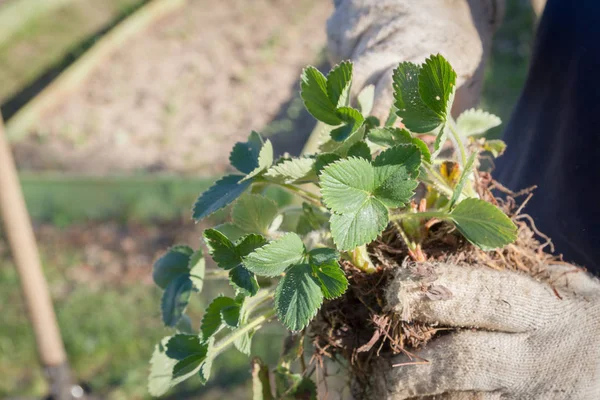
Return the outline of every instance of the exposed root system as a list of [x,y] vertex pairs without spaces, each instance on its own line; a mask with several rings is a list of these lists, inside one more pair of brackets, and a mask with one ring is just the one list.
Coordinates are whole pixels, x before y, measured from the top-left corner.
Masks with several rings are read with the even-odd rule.
[[[409,356],[411,365],[425,362],[412,352],[446,329],[402,321],[400,315],[386,311],[384,291],[389,280],[394,274],[394,269],[399,268],[407,262],[416,260],[394,227],[390,226],[369,249],[372,259],[377,264],[378,272],[374,274],[366,274],[347,261],[342,264],[350,283],[347,293],[342,297],[324,304],[317,318],[311,325],[311,335],[315,351],[313,358],[322,365],[322,358],[344,358],[348,362],[353,378],[366,383],[372,360],[378,356],[403,353]],[[553,249],[550,239],[537,230],[533,221],[528,215],[522,213],[523,208],[532,195],[530,189],[517,193],[512,193],[491,179],[490,174],[480,172],[475,183],[480,197],[498,206],[514,221],[518,228],[518,236],[515,242],[500,250],[485,252],[467,242],[451,225],[440,221],[430,220],[425,226],[424,238],[421,242],[422,253],[428,261],[470,265],[476,264],[499,270],[504,269],[517,270],[543,280],[544,266],[552,262],[561,262],[560,258],[545,252]],[[505,195],[504,199],[497,198],[491,193],[494,188]],[[518,197],[526,197],[519,205],[514,199]],[[445,296],[434,291],[433,296]]]

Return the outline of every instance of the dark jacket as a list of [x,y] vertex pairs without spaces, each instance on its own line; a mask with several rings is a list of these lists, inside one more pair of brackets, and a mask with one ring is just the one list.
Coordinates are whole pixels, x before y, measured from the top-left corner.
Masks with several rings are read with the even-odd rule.
[[495,177],[514,191],[533,185],[539,186],[525,211],[534,218],[539,229],[551,237],[558,253],[564,253],[564,260],[584,266],[596,274],[600,272],[600,9],[600,0],[549,0],[540,23],[528,78],[525,87],[503,136],[508,145],[508,151],[499,159]]

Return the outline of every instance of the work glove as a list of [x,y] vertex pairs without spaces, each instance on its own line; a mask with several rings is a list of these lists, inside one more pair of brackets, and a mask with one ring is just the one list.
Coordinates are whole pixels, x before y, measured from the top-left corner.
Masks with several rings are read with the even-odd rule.
[[327,23],[329,56],[333,64],[350,58],[354,63],[354,71],[352,93],[355,97],[366,85],[375,85],[375,101],[372,114],[384,121],[392,104],[392,71],[400,62],[409,61],[420,64],[430,55],[439,53],[446,57],[457,72],[457,88],[453,109],[454,115],[477,104],[483,80],[484,63],[490,50],[493,33],[502,18],[505,0],[335,0],[335,11]]
[[548,266],[540,281],[518,272],[493,270],[489,268],[447,264],[433,265],[422,264],[411,268],[401,268],[387,291],[387,301],[390,308],[405,320],[452,328],[446,334],[434,339],[415,355],[429,362],[420,364],[423,360],[397,356],[390,360],[380,360],[373,373],[371,398],[397,400],[410,398],[429,399],[550,399],[591,400],[600,399],[600,283],[581,269],[572,266],[558,265]]

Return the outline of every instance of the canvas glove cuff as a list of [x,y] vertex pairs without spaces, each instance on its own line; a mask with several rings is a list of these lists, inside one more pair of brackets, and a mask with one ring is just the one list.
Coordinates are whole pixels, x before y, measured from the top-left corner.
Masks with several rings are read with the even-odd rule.
[[[571,266],[559,265],[547,266],[544,279],[539,281],[520,273],[494,270],[488,268],[440,264],[427,268],[423,266],[401,269],[389,288],[387,294],[388,305],[406,320],[457,328],[448,334],[432,340],[418,355],[428,360],[429,364],[391,368],[391,364],[377,366],[373,378],[374,398],[397,400],[411,398],[469,399],[600,399],[600,283],[581,269]],[[408,361],[405,356],[398,356],[390,362],[396,364]]]

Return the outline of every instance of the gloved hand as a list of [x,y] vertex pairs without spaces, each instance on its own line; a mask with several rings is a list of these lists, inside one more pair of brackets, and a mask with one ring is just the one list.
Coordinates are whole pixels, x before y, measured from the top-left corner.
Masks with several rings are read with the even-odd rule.
[[335,0],[336,8],[327,25],[329,54],[333,64],[346,59],[354,61],[354,72],[352,92],[355,96],[368,84],[375,84],[375,102],[372,114],[384,121],[392,104],[392,71],[400,62],[407,61],[422,63],[429,55],[440,53],[446,57],[457,72],[457,89],[453,110],[455,114],[477,104],[483,80],[483,67],[489,51],[494,30],[503,16],[504,0]]
[[[417,277],[414,269],[401,269],[388,290],[387,299],[389,306],[407,320],[458,328],[443,336],[434,339],[416,354],[430,362],[423,365],[390,366],[409,361],[405,356],[399,356],[374,369],[372,398],[397,400],[410,398],[469,399],[552,399],[589,400],[600,399],[600,282],[579,268],[564,265],[547,267],[545,284],[523,274],[510,271],[496,271],[488,268],[442,264],[433,266],[434,277],[423,278],[423,266]],[[428,289],[440,293],[451,292],[440,299],[428,293]]]

